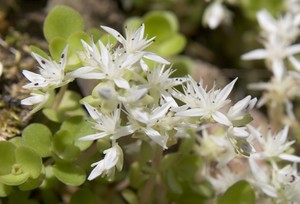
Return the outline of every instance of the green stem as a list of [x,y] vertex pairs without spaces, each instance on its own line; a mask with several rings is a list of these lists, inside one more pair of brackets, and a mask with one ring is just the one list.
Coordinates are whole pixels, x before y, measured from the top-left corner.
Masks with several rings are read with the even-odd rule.
[[57,95],[56,94],[56,98],[52,106],[53,111],[54,110],[57,110],[61,102],[66,91],[67,91],[68,85],[64,85],[66,86],[62,86],[59,91]]
[[151,197],[152,194],[158,178],[159,174],[158,170],[160,162],[162,158],[162,152],[163,152],[162,148],[158,145],[156,145],[155,154],[152,162],[152,166],[155,171],[155,173],[151,174],[144,187],[140,195],[140,200],[139,204],[147,204],[151,202]]

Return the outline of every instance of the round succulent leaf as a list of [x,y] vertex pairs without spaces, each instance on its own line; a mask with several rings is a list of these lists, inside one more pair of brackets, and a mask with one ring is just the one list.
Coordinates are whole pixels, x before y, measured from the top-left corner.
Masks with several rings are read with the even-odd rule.
[[166,56],[174,55],[178,54],[183,51],[186,44],[186,39],[182,34],[178,34],[179,33],[172,35],[172,36],[163,42],[159,44],[157,51],[159,55]]
[[22,184],[30,177],[30,173],[28,172],[24,172],[26,173],[15,174],[9,173],[11,174],[1,175],[0,178],[0,183],[11,186],[17,186]]
[[30,51],[33,53],[35,53],[47,59],[49,58],[49,56],[46,52],[39,48],[35,46],[31,45],[30,47]]
[[0,183],[0,197],[7,197],[12,191],[12,186],[10,186]]
[[95,28],[91,28],[87,30],[87,34],[92,37],[92,38],[94,42],[98,42],[98,41],[101,37],[102,36],[107,33],[101,30],[102,29]]
[[76,116],[70,118],[63,123],[61,127],[61,130],[68,130],[73,137],[74,139],[74,145],[76,145],[82,151],[83,151],[89,147],[92,143],[94,141],[83,141],[79,140],[79,138],[95,133],[95,131],[92,127],[92,124],[85,120],[83,116]]
[[169,38],[178,31],[178,21],[176,17],[172,12],[166,11],[152,11],[145,15],[143,20],[145,25],[145,32],[149,37],[150,38],[156,36],[155,40],[157,41],[155,42],[161,42],[168,39]]
[[12,143],[7,141],[1,141],[0,144],[0,165],[0,175],[10,174],[12,166],[14,165],[16,160],[15,157],[15,150],[16,146]]
[[140,166],[141,165],[145,165],[150,159],[151,161],[154,155],[154,151],[153,148],[150,144],[150,143],[143,140],[140,148],[139,159]]
[[162,160],[160,166],[161,171],[165,171],[170,168],[174,165],[177,165],[177,163],[181,157],[181,154],[179,153],[171,153],[166,155],[165,155]]
[[122,191],[122,197],[126,200],[128,204],[138,204],[139,202],[138,203],[138,198],[135,192],[129,189],[124,189],[126,190]]
[[56,163],[53,167],[53,172],[57,179],[64,183],[64,184],[72,186],[78,186],[85,182],[86,176],[85,172],[81,167],[71,163]]
[[106,45],[109,43],[110,44],[113,46],[114,46],[116,45],[118,41],[111,35],[107,34],[105,34],[101,36],[100,39],[103,44]]
[[227,190],[219,200],[218,198],[217,204],[230,204],[234,203],[239,204],[254,204],[255,202],[255,194],[253,189],[251,185],[246,181],[242,180],[234,184],[228,189]]
[[51,121],[56,122],[58,123],[63,121],[65,118],[63,112],[57,111],[58,110],[54,110],[51,108],[44,108],[42,111],[45,116]]
[[57,37],[61,37],[65,39],[67,39],[72,33],[80,31],[83,31],[84,27],[84,23],[80,13],[79,13],[71,8],[66,6],[57,6],[51,10],[46,18],[44,22],[44,35],[47,41],[50,42],[53,38]]
[[175,173],[174,173],[173,169],[169,169],[168,171],[167,169],[166,176],[166,180],[168,187],[173,193],[178,194],[182,194],[183,190],[180,184],[180,183],[179,179],[181,178],[176,177]]
[[69,131],[65,130],[59,130],[55,135],[53,139],[52,148],[54,152],[58,157],[60,159],[67,161],[73,161],[77,159],[79,154],[80,154],[80,149],[76,146],[74,144],[74,137]]
[[67,90],[69,91],[66,91],[60,104],[58,108],[58,112],[62,112],[75,110],[76,109],[80,107],[81,107],[79,101],[81,98],[80,94],[74,91]]
[[26,145],[37,152],[41,157],[49,157],[51,154],[50,146],[51,146],[52,137],[52,133],[50,129],[46,126],[42,124],[38,123],[32,123],[23,130],[22,135],[23,140],[25,145]]
[[[66,46],[67,44],[66,40],[64,38],[58,37],[54,37],[56,38],[53,38],[49,44],[49,49],[52,59],[56,61],[56,63],[57,61],[58,63],[61,58],[61,54]],[[66,56],[68,56],[69,59],[69,54]],[[69,51],[67,52],[69,53]]]
[[170,76],[175,77],[183,77],[187,75],[193,75],[193,73],[195,70],[195,65],[194,61],[190,58],[186,56],[175,56],[177,57],[173,57],[171,61],[173,62],[172,67],[172,69],[177,70]]
[[32,190],[37,188],[41,185],[44,180],[45,175],[44,177],[44,175],[40,175],[39,177],[34,179],[30,178],[27,179],[26,182],[18,186],[19,189],[23,191],[27,191]]
[[88,204],[93,204],[97,203],[95,194],[90,191],[90,190],[85,188],[81,188],[72,195],[70,202],[70,204],[83,204],[81,203]]
[[138,17],[131,17],[127,19],[127,21],[126,19],[124,25],[126,25],[124,26],[133,30],[135,30],[139,28],[143,22],[142,18]]
[[19,146],[24,145],[24,141],[22,137],[13,137],[13,138],[8,141],[12,143],[16,146]]
[[148,178],[148,175],[143,174],[140,166],[138,162],[133,162],[130,167],[129,174],[130,186],[136,189],[138,189],[142,187]]
[[21,170],[25,173],[25,172],[29,173],[30,177],[34,179],[39,177],[42,171],[43,166],[41,157],[33,150],[30,148],[23,146],[18,146],[15,151],[16,159],[16,163],[21,166]]

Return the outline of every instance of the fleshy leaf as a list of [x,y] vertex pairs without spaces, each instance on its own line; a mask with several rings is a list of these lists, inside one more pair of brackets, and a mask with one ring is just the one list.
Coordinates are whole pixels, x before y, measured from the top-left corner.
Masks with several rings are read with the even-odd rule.
[[0,197],[6,197],[11,193],[12,189],[12,187],[4,184],[0,183]]
[[167,169],[166,176],[168,186],[173,193],[178,194],[182,194],[183,190],[178,179],[174,173],[173,169],[169,169],[168,171]]
[[63,123],[61,127],[61,130],[68,130],[73,137],[74,139],[74,145],[76,145],[82,151],[88,148],[92,143],[92,141],[80,141],[79,138],[80,138],[87,135],[92,134],[94,133],[94,129],[90,126],[92,125],[86,121],[85,120],[83,116],[77,116],[70,118]]
[[53,38],[49,44],[49,50],[53,60],[57,61],[58,63],[61,58],[61,54],[66,46],[67,44],[66,40],[64,38],[58,37],[54,37],[56,38]]
[[74,145],[74,138],[70,133],[69,131],[65,130],[59,130],[54,136],[52,146],[53,150],[60,159],[68,161],[75,161],[80,153],[80,151],[78,147]]
[[47,57],[49,57],[47,53],[41,49],[37,47],[32,45],[31,47],[30,45],[30,48],[31,52],[35,53],[47,59],[49,58]]
[[184,48],[186,44],[186,40],[184,36],[181,34],[176,34],[169,38],[158,46],[158,54],[162,55],[163,56],[168,56],[177,54],[183,51]]
[[126,200],[128,204],[138,204],[138,199],[136,193],[129,189],[124,189],[126,190],[122,191],[122,195],[125,200]]
[[19,146],[21,147],[17,147],[15,151],[16,159],[16,163],[21,166],[22,172],[28,172],[30,176],[30,177],[34,179],[39,177],[41,173],[42,169],[42,160],[40,156],[33,150],[29,148],[24,146]]
[[0,176],[0,182],[7,185],[12,186],[16,186],[21,184],[25,182],[26,182],[26,181],[30,176],[30,175],[27,171],[26,173],[22,173],[17,175],[13,174],[9,174]]
[[15,156],[15,150],[16,146],[15,145],[11,143],[6,141],[2,141],[1,143],[0,141],[0,165],[0,175],[9,174],[11,171],[11,169],[15,162],[16,161]]
[[42,184],[44,177],[43,175],[39,176],[38,178],[34,179],[30,178],[24,183],[18,186],[19,189],[23,191],[33,190],[33,189],[37,188]]
[[57,179],[64,183],[64,184],[72,186],[78,186],[82,184],[85,181],[86,177],[84,170],[80,167],[74,164],[66,163],[58,163],[53,166],[53,172]]
[[42,157],[47,157],[51,155],[50,147],[52,138],[52,134],[49,128],[46,126],[42,124],[37,123],[33,123],[28,126],[23,130],[22,135],[23,140],[26,145],[34,150]]
[[57,37],[61,37],[65,39],[67,39],[72,33],[83,30],[84,26],[83,20],[80,14],[76,11],[69,7],[65,6],[58,6],[53,9],[50,12],[46,18],[44,24],[44,35],[47,41],[50,42],[53,38]]
[[159,42],[166,40],[174,34],[178,29],[178,22],[176,17],[172,12],[164,11],[152,11],[145,15],[144,19],[145,27],[145,33],[147,33],[150,39],[150,37],[152,37],[156,36],[155,40]]
[[239,204],[254,204],[255,202],[255,195],[253,190],[251,186],[248,182],[244,181],[239,181],[230,187],[218,201],[217,204],[230,204],[234,203]]

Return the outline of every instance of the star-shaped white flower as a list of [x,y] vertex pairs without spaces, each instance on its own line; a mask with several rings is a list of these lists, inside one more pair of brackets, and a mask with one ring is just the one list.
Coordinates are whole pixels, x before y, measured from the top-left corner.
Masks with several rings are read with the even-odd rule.
[[159,106],[155,107],[154,107],[148,110],[145,110],[141,108],[135,108],[125,107],[128,112],[128,118],[130,123],[134,128],[136,131],[140,131],[145,133],[146,135],[150,137],[150,139],[161,146],[165,149],[167,149],[167,148],[166,144],[169,136],[161,133],[164,132],[154,128],[159,124],[159,121],[165,117],[171,106],[171,102],[167,102]]
[[[185,95],[178,94],[174,96],[186,103],[185,110],[180,110],[182,111],[177,112],[175,116],[190,117],[196,117],[198,116],[210,120],[212,119],[218,123],[223,124],[227,126],[233,125],[226,115],[220,110],[231,101],[227,99],[237,79],[237,78],[227,85],[222,89],[215,89],[215,87],[208,91],[205,90],[202,86],[202,84],[198,83],[190,77],[190,79],[187,83],[186,88],[184,88]],[[191,101],[193,103],[188,103]]]
[[43,89],[45,90],[60,87],[68,83],[73,80],[73,78],[65,75],[65,70],[67,58],[68,46],[66,46],[61,55],[60,61],[58,64],[57,62],[53,60],[49,60],[35,53],[32,53],[35,59],[36,59],[40,66],[38,67],[41,74],[37,74],[33,72],[27,70],[23,70],[23,73],[25,76],[30,82],[29,84],[23,86],[23,88],[30,89]]
[[44,93],[40,92],[41,93],[37,92],[38,93],[30,93],[31,96],[22,100],[21,99],[21,104],[24,105],[33,105],[35,106],[32,111],[31,109],[31,114],[36,112],[43,108],[44,106],[47,102],[49,98],[50,94],[48,92]]
[[291,145],[296,142],[294,140],[290,141],[288,141],[288,131],[289,127],[285,126],[283,130],[282,130],[276,134],[273,134],[269,131],[267,135],[264,137],[258,130],[253,127],[249,125],[247,126],[251,133],[252,137],[256,138],[262,150],[258,150],[258,151],[251,154],[251,157],[257,159],[266,159],[281,158],[279,159],[295,162],[300,162],[300,157],[291,154],[285,153],[291,146]]
[[102,177],[106,175],[110,179],[114,176],[115,170],[116,169],[119,171],[121,171],[123,166],[123,152],[120,146],[116,143],[112,146],[112,147],[104,151],[105,157],[101,160],[97,162],[92,164],[91,167],[96,166],[89,175],[88,180],[92,180],[99,176],[103,176]]
[[135,30],[135,31],[129,28],[125,28],[125,37],[124,37],[117,31],[109,27],[105,26],[101,26],[101,28],[105,30],[108,33],[115,37],[114,38],[121,43],[124,49],[127,54],[135,54],[142,53],[141,58],[143,57],[150,60],[160,63],[165,64],[170,64],[169,62],[156,54],[151,52],[144,51],[144,49],[151,45],[153,42],[155,37],[149,38],[151,39],[144,38],[145,27],[143,23],[139,29]]
[[110,138],[115,140],[119,138],[133,133],[134,129],[130,126],[121,126],[120,123],[120,115],[121,109],[118,105],[118,107],[113,113],[104,115],[95,108],[86,103],[84,104],[89,114],[93,119],[95,122],[94,129],[95,129],[100,132],[94,134],[79,138],[81,139],[79,140],[96,140],[105,137],[109,136]]

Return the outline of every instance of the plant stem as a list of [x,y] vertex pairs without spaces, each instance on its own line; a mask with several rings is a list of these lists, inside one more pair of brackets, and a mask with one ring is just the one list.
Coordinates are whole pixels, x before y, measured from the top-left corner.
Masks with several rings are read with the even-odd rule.
[[150,203],[152,193],[156,184],[157,178],[158,175],[159,177],[159,170],[158,170],[160,162],[162,158],[162,152],[163,152],[162,148],[158,145],[156,145],[156,147],[154,157],[152,162],[152,166],[155,171],[155,173],[151,174],[144,187],[140,195],[140,199],[139,204],[146,204]]
[[54,110],[57,110],[62,100],[64,95],[67,90],[68,86],[68,84],[66,85],[61,87],[57,95],[56,94],[56,98],[52,106],[53,111]]

